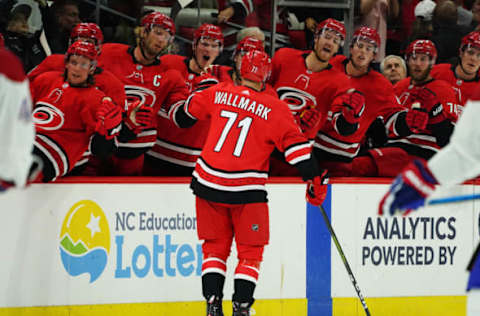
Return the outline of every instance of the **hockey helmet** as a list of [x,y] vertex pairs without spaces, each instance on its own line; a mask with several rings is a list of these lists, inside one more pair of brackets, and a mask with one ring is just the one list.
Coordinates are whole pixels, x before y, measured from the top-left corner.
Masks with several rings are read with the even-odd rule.
[[224,38],[223,34],[220,28],[219,27],[212,24],[208,24],[204,23],[194,31],[194,40],[193,42],[195,46],[200,39],[205,38],[209,38],[214,40],[218,42],[220,46],[220,50],[221,49],[223,48]]
[[422,39],[420,40],[416,40],[410,43],[406,51],[406,61],[412,55],[421,54],[425,54],[429,56],[432,63],[434,63],[436,59],[437,55],[437,51],[435,46],[433,42],[429,40],[426,40]]
[[341,37],[342,42],[342,46],[346,36],[346,30],[344,24],[341,22],[332,18],[328,18],[317,25],[316,32],[315,30],[315,35],[319,35],[323,33],[325,30],[329,30],[333,31],[337,33],[337,35]]
[[272,67],[271,63],[271,59],[264,51],[258,50],[250,50],[242,57],[240,67],[240,75],[242,78],[256,82],[265,82],[270,75]]
[[480,48],[480,32],[476,31],[473,31],[462,38],[461,47],[461,49],[473,47]]
[[170,17],[162,13],[158,12],[151,12],[142,18],[140,25],[141,26],[145,28],[145,30],[149,31],[153,28],[152,27],[156,25],[164,29],[170,33],[170,35],[174,36],[176,31],[174,22],[173,21]]
[[244,38],[237,44],[232,56],[236,57],[235,56],[240,53],[246,53],[251,50],[257,50],[264,51],[264,47],[262,41],[258,40],[259,39],[252,37],[248,36]]
[[73,41],[80,37],[83,38],[87,38],[94,39],[97,46],[101,45],[103,42],[103,38],[104,40],[103,34],[100,28],[97,24],[93,23],[78,23],[72,30],[70,36],[70,40]]
[[70,45],[65,55],[65,61],[67,62],[72,55],[80,56],[84,56],[92,61],[92,68],[94,69],[96,66],[96,60],[98,55],[97,52],[95,45],[91,43],[82,41],[77,41]]
[[354,32],[352,40],[352,44],[360,40],[364,40],[364,41],[368,42],[376,47],[376,52],[380,44],[381,40],[379,35],[377,31],[373,28],[363,26],[359,28]]

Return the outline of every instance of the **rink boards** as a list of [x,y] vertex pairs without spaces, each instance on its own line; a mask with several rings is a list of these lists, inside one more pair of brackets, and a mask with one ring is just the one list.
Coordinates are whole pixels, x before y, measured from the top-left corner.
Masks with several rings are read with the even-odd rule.
[[[204,311],[200,285],[201,263],[201,248],[196,236],[196,221],[193,196],[185,180],[162,181],[136,178],[136,183],[114,183],[97,179],[97,183],[63,183],[33,186],[24,191],[14,190],[0,196],[1,213],[0,234],[3,245],[0,266],[0,315],[202,315]],[[362,292],[373,315],[465,315],[465,286],[468,275],[465,270],[474,247],[478,241],[479,211],[474,202],[433,207],[407,217],[377,217],[377,203],[388,186],[379,182],[348,183],[334,180],[324,205]],[[318,209],[304,203],[305,184],[273,180],[268,186],[270,211],[270,243],[266,248],[254,305],[256,315],[365,315]],[[235,249],[228,263],[225,299],[232,296]],[[436,194],[443,196],[474,193],[475,185],[462,185]],[[231,302],[224,302],[226,316],[231,314]]]

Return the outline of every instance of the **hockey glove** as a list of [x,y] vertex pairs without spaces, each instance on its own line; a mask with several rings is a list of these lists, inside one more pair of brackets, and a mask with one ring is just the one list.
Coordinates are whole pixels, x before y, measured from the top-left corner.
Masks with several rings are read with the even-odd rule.
[[103,136],[108,140],[112,139],[119,134],[121,128],[122,116],[122,112],[121,108],[114,103],[108,98],[104,98],[101,105],[96,113],[96,117],[97,121],[95,131],[99,134]]
[[428,122],[429,116],[426,110],[421,108],[417,108],[415,107],[409,110],[408,109],[405,119],[406,123],[408,127],[412,133],[419,133],[425,130]]
[[365,99],[363,94],[358,91],[354,90],[346,93],[341,96],[341,101],[343,105],[342,115],[348,123],[354,124],[358,122],[365,109]]
[[322,205],[326,197],[328,187],[327,182],[328,184],[327,170],[323,170],[321,174],[308,181],[307,186],[306,199],[309,203],[313,205],[318,206]]
[[127,115],[125,119],[125,123],[128,128],[135,134],[139,134],[142,130],[149,129],[155,127],[155,116],[154,111],[152,107],[146,105],[142,105],[140,101],[138,100],[128,104],[127,111]]
[[294,117],[297,124],[305,135],[307,135],[307,138],[312,138],[316,136],[317,128],[321,121],[321,113],[315,109],[308,109],[297,115],[294,116]]
[[381,200],[378,211],[379,215],[387,214],[388,215],[394,215],[397,211],[402,213],[414,210],[425,205],[425,199],[434,191],[437,181],[431,173],[424,161],[414,160],[396,177],[391,186],[388,193]]

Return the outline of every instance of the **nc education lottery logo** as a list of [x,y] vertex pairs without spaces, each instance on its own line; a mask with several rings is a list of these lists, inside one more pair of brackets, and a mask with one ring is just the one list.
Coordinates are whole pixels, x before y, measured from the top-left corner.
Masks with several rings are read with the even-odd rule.
[[82,200],[73,205],[65,217],[61,228],[60,239],[60,253],[62,262],[65,269],[68,274],[74,277],[86,273],[90,274],[90,283],[96,281],[105,269],[110,249],[110,232],[106,216],[98,204],[89,200]]

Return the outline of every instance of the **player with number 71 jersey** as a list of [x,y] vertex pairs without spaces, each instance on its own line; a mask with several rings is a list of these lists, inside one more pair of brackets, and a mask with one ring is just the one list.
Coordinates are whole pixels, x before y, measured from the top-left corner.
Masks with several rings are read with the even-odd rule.
[[182,109],[171,109],[170,114],[179,126],[186,127],[181,121],[210,119],[210,127],[206,142],[197,161],[192,181],[192,187],[196,195],[209,200],[221,203],[247,203],[266,202],[266,193],[264,185],[268,177],[269,157],[275,147],[285,154],[286,161],[298,167],[307,161],[311,162],[311,146],[296,124],[287,104],[277,98],[262,91],[257,91],[245,86],[237,86],[232,83],[224,82],[190,96]]

